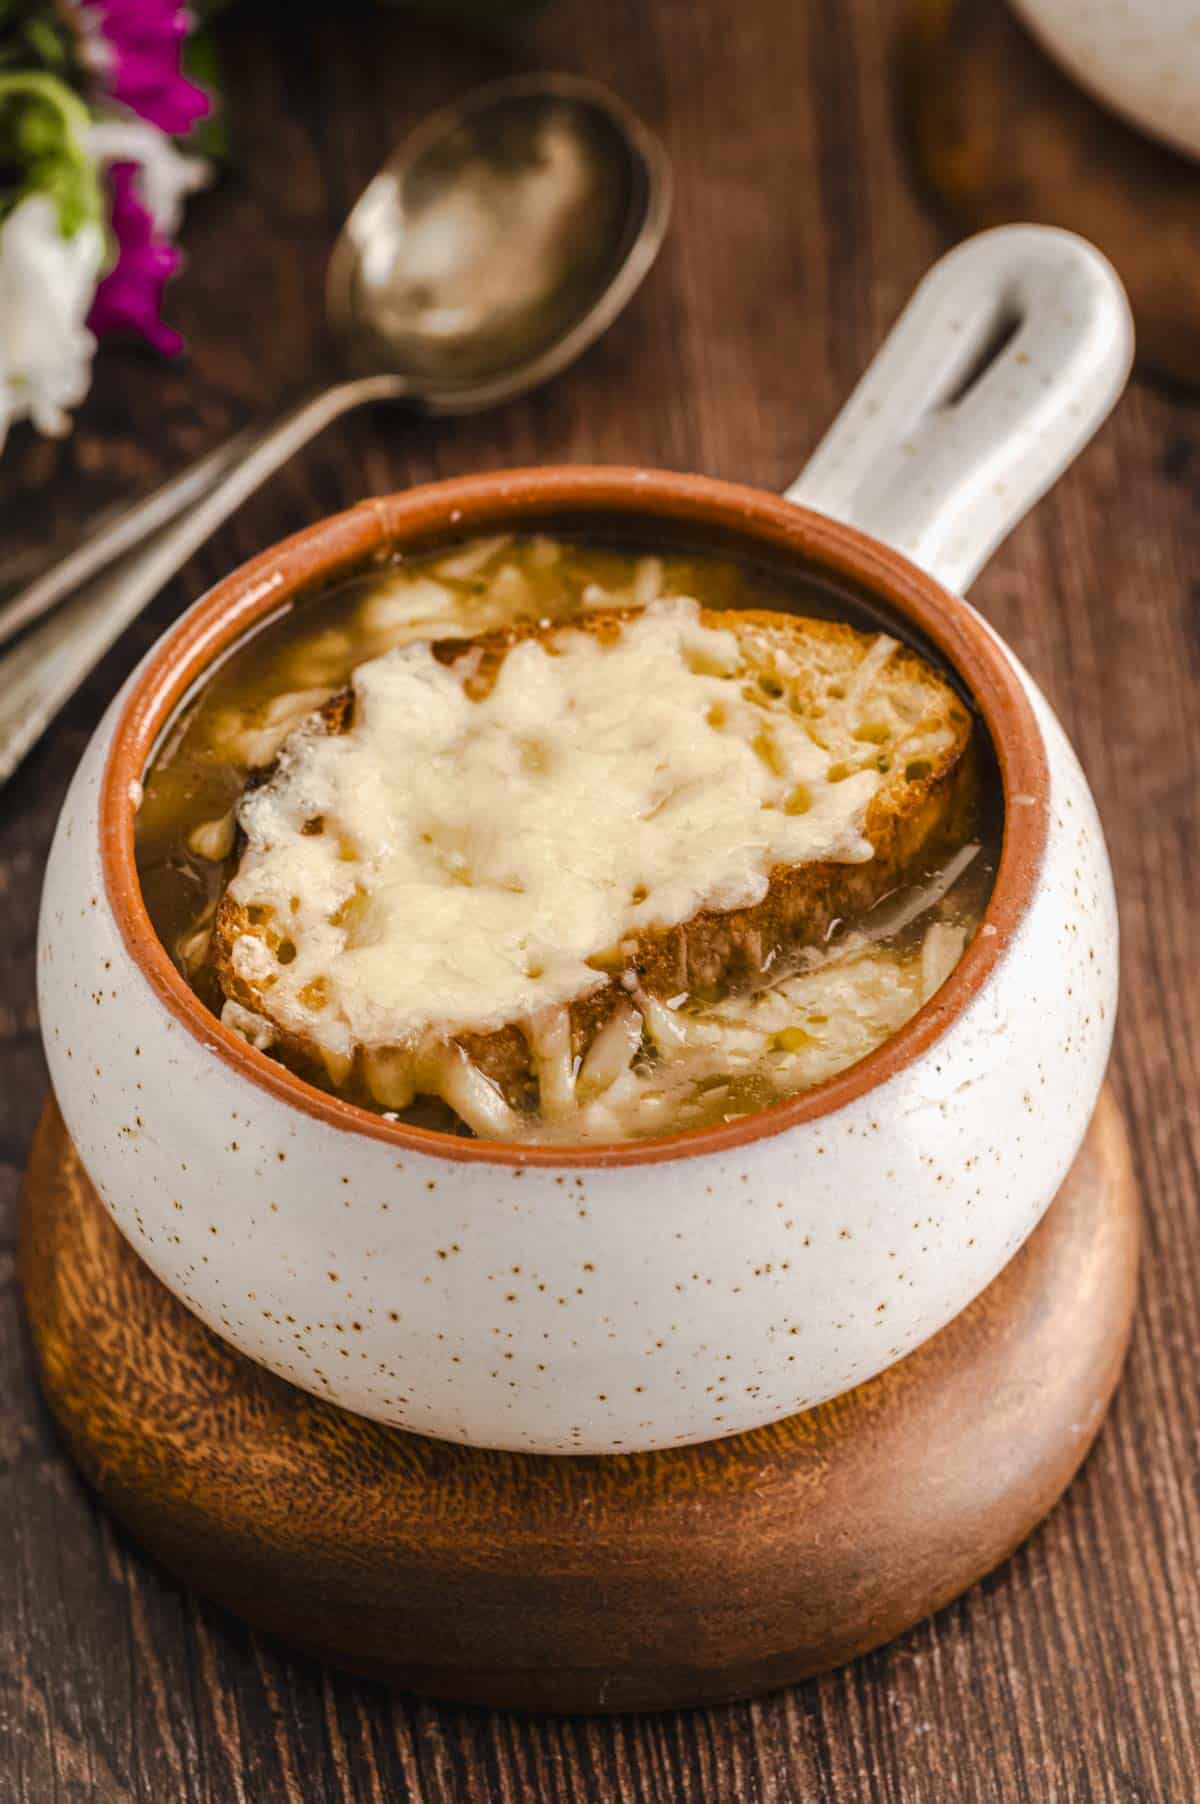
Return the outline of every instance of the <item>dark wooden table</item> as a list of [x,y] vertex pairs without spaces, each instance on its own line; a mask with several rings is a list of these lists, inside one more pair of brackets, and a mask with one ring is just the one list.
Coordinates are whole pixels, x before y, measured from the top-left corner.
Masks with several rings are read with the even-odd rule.
[[0,799],[0,1358],[0,1800],[487,1800],[981,1800],[1187,1801],[1200,1797],[1200,1513],[1197,1506],[1200,1415],[1200,992],[1197,800],[1200,786],[1200,402],[1139,386],[1079,465],[993,561],[976,594],[1060,707],[1095,786],[1116,864],[1124,922],[1124,993],[1114,1075],[1133,1133],[1146,1209],[1142,1301],[1126,1379],[1087,1470],[1035,1539],[988,1582],[889,1649],[825,1680],[753,1704],[659,1718],[552,1721],[443,1709],[323,1671],[262,1642],[181,1590],[105,1519],[64,1458],[34,1385],[13,1275],[13,1212],[26,1150],[46,1086],[34,1004],[34,923],[41,870],[63,789],[107,698],[160,627],[227,567],[309,520],[365,495],[460,471],[547,460],[647,461],[782,487],[796,472],[943,238],[912,188],[896,109],[895,54],[903,0],[563,0],[505,44],[371,6],[273,7],[239,0],[219,28],[238,143],[237,173],[194,205],[186,233],[191,262],[170,303],[193,348],[190,362],[172,370],[130,352],[106,352],[74,437],[59,446],[16,434],[0,465],[4,556],[45,546],[86,512],[157,480],[330,360],[317,311],[323,261],[340,217],[396,137],[427,108],[479,80],[534,63],[578,69],[617,87],[665,135],[679,176],[676,217],[661,267],[609,339],[554,388],[484,419],[430,425],[383,412],[338,427],[248,506],[124,640]]

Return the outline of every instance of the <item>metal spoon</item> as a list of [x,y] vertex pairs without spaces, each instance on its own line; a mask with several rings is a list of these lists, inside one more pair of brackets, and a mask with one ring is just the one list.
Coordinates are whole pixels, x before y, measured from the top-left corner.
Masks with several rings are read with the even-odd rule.
[[431,117],[409,137],[362,194],[334,247],[327,275],[326,310],[350,376],[304,397],[267,429],[247,429],[97,532],[12,600],[0,616],[0,641],[51,614],[0,659],[0,779],[2,783],[117,637],[222,522],[266,479],[327,425],[358,405],[398,399],[437,414],[468,413],[520,394],[561,371],[610,325],[644,278],[661,244],[669,214],[671,173],[661,144],[619,100],[593,84],[562,74],[538,74],[493,84]]

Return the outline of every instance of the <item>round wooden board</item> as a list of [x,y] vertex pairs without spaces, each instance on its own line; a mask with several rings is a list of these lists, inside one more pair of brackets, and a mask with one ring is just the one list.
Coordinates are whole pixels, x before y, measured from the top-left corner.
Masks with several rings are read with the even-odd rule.
[[1005,1558],[1049,1510],[1079,1467],[1098,1429],[1120,1371],[1134,1301],[1137,1213],[1123,1122],[1106,1090],[1077,1163],[1043,1223],[989,1290],[944,1331],[890,1371],[822,1407],[751,1434],[657,1455],[558,1458],[477,1451],[388,1429],[336,1409],[275,1378],[222,1343],[169,1294],[121,1237],[91,1190],[53,1104],[35,1138],[22,1206],[20,1269],[45,1391],[72,1453],[101,1496],[143,1545],[188,1583],[260,1627],[336,1663],[441,1697],[505,1707],[593,1711],[696,1704],[747,1695],[815,1674],[880,1644],[947,1602]]
[[1095,242],[1114,263],[1128,291],[1136,320],[1139,359],[1157,371],[1190,384],[1200,384],[1200,336],[1195,329],[1200,299],[1200,164],[1162,146],[1113,114],[1075,85],[1021,25],[1005,0],[913,0],[906,60],[908,125],[921,176],[960,231],[1026,220],[1069,228]]

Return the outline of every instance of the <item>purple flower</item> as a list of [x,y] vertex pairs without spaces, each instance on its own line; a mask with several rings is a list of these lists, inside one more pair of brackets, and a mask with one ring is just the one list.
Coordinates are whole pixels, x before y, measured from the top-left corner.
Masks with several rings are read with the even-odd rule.
[[111,228],[118,245],[118,261],[96,290],[88,320],[90,328],[99,338],[115,332],[138,332],[162,355],[177,356],[184,344],[179,334],[165,325],[160,317],[163,287],[180,263],[180,253],[156,233],[154,220],[136,191],[137,164],[124,162],[112,164],[108,171],[112,195]]
[[97,41],[103,60],[102,77],[112,97],[172,137],[184,134],[210,110],[208,96],[181,73],[180,50],[189,28],[189,17],[177,0],[80,0],[85,13],[97,28]]
[[118,111],[108,114],[102,105],[88,136],[92,152],[106,167],[111,193],[111,231],[117,254],[115,263],[97,289],[89,316],[90,329],[99,337],[121,332],[138,333],[164,355],[178,355],[184,341],[161,321],[162,289],[181,261],[169,238],[178,226],[184,195],[206,178],[207,165],[176,152],[171,139],[185,135],[210,108],[208,96],[182,75],[180,51],[191,21],[178,0],[77,0],[88,30],[97,76]]

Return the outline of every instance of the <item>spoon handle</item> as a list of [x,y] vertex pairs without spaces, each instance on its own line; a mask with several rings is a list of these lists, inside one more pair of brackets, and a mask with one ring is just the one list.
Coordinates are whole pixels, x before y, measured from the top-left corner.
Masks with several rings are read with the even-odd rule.
[[[242,435],[170,484],[173,506],[157,491],[140,508],[160,508],[148,536],[136,529],[137,508],[105,531],[110,550],[86,561],[87,544],[68,556],[96,574],[76,594],[53,611],[0,657],[0,784],[6,781],[37,739],[124,630],[237,507],[325,427],[356,406],[405,396],[408,388],[398,377],[383,375],[349,380],[309,395],[268,428]],[[111,551],[111,537],[123,527],[126,534],[124,555]],[[62,564],[41,578],[48,591]],[[55,590],[55,598],[69,590],[68,582]],[[183,511],[198,493],[201,497],[189,511]],[[188,491],[180,500],[180,484]]]

